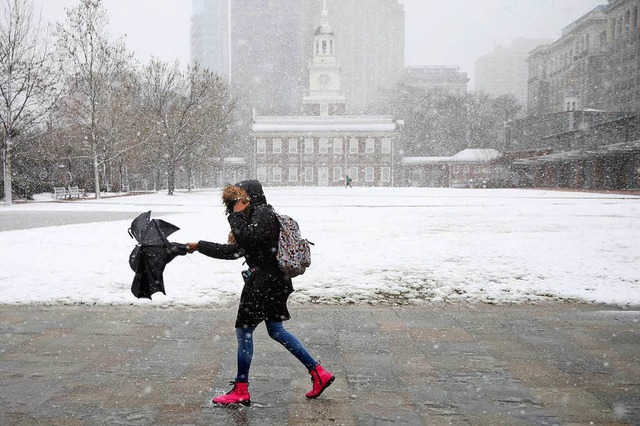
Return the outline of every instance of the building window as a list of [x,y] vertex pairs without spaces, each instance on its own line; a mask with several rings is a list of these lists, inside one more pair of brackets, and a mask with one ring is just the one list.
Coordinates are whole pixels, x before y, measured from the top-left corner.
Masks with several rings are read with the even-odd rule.
[[365,181],[368,182],[373,182],[374,180],[374,168],[369,166],[370,167],[365,167]]
[[391,152],[391,142],[390,138],[383,138],[382,141],[382,149],[381,147],[382,152],[387,154]]
[[297,166],[291,166],[289,167],[289,171],[288,178],[289,182],[297,182],[298,168]]
[[348,168],[348,176],[355,182],[359,181],[358,180],[358,175],[359,170],[357,166],[352,166]]
[[315,53],[317,56],[320,52],[319,41],[316,40],[315,45]]
[[327,52],[327,42],[326,40],[322,40],[322,54],[326,54]]
[[281,182],[282,180],[282,171],[281,167],[277,166],[276,166],[272,168],[272,178],[273,182]]
[[262,166],[258,166],[256,172],[258,181],[266,182],[267,180],[267,174],[266,167]]
[[357,154],[358,152],[358,139],[356,138],[350,138],[349,143],[349,152],[352,154]]
[[304,141],[304,150],[305,154],[313,154],[314,150],[314,142],[312,138],[306,138]]
[[334,49],[333,46],[333,40],[330,40],[329,43],[329,52],[332,56],[334,52],[333,49]]
[[272,150],[273,154],[280,154],[282,151],[282,140],[278,138],[274,139],[273,140],[273,145]]
[[319,141],[319,153],[328,153],[328,140],[325,138],[321,138]]
[[333,143],[333,153],[336,154],[342,154],[343,150],[343,140],[340,138],[334,138]]
[[618,22],[618,35],[621,37],[623,33],[623,18],[624,17],[620,16]]
[[294,138],[288,140],[288,152],[291,154],[297,154],[298,152],[298,140]]
[[391,173],[389,172],[391,171],[390,167],[382,167],[381,170],[381,180],[384,182],[390,182]]
[[310,166],[306,166],[305,169],[305,181],[308,182],[313,182],[313,167]]
[[374,153],[375,141],[373,138],[368,138],[366,139],[365,152],[368,153]]
[[257,139],[257,146],[256,151],[258,154],[262,154],[266,153],[266,140],[264,139]]
[[333,179],[334,181],[338,181],[342,179],[343,178],[342,167],[334,167],[333,172]]

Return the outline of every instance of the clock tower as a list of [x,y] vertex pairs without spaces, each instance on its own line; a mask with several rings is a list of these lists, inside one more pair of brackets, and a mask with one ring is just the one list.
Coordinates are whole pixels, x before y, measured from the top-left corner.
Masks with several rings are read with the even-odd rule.
[[313,57],[310,62],[309,73],[309,91],[305,94],[303,101],[307,115],[317,115],[324,116],[344,114],[346,99],[341,89],[340,82],[340,68],[337,61],[336,54],[337,49],[335,35],[328,23],[328,13],[326,7],[326,0],[324,0],[324,5],[321,17],[321,24],[315,31],[313,39]]

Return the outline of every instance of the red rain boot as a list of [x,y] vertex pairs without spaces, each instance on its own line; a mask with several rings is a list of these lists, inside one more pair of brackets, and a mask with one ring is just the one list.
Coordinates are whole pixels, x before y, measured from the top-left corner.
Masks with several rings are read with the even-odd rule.
[[307,398],[317,398],[327,387],[331,385],[335,378],[331,373],[323,369],[319,363],[313,370],[309,371],[311,378],[313,386],[311,390],[305,394]]
[[250,395],[248,391],[248,383],[244,382],[231,382],[234,386],[232,390],[225,394],[214,398],[212,402],[217,404],[226,405],[238,403],[242,404],[246,406],[250,405]]

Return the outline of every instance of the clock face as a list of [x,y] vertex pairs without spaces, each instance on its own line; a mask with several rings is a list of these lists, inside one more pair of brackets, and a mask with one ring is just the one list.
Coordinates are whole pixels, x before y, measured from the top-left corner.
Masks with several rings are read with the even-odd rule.
[[321,74],[318,79],[320,85],[324,86],[330,83],[330,76],[326,74]]

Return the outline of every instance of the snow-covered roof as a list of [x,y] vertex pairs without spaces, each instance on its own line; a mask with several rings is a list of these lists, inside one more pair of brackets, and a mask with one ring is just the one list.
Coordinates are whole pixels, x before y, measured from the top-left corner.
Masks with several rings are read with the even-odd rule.
[[450,161],[455,162],[489,162],[499,158],[503,155],[500,152],[494,149],[466,149],[461,151],[450,158]]
[[401,161],[402,164],[411,165],[432,164],[435,163],[445,163],[449,161],[452,157],[404,157]]
[[277,117],[259,116],[254,118],[254,122],[252,126],[252,130],[257,133],[300,133],[323,132],[352,132],[357,133],[386,132],[393,132],[399,129],[401,123],[395,122],[391,116],[330,116],[326,117],[316,116],[285,116]]
[[618,153],[633,152],[640,151],[640,140],[606,145],[589,149],[568,151],[559,152],[528,159],[522,159],[515,162],[515,164],[530,164],[543,163],[558,162],[576,160],[582,160],[591,157],[602,155]]

